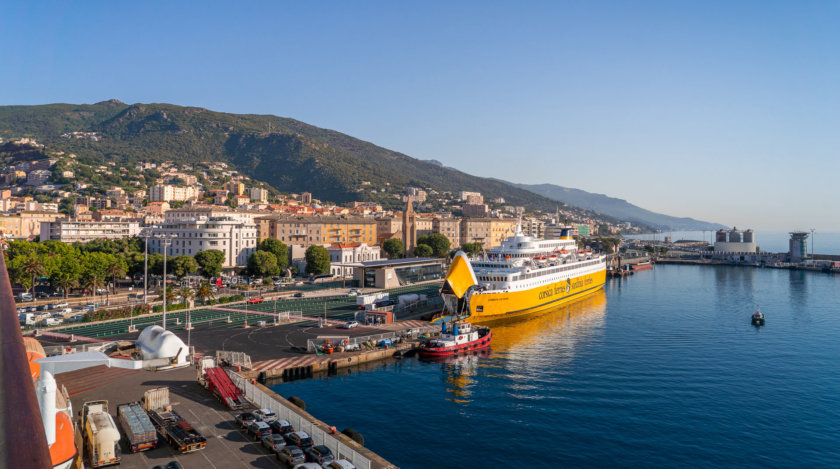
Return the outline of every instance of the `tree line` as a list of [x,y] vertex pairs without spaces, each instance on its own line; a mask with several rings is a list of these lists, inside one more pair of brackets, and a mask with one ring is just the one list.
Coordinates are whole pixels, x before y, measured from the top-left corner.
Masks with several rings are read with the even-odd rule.
[[[76,242],[71,244],[53,240],[38,242],[23,240],[10,241],[5,254],[11,282],[30,292],[37,285],[48,285],[56,290],[63,290],[66,299],[72,289],[95,290],[106,286],[115,287],[116,281],[127,276],[143,275],[145,268],[145,248],[143,239],[134,237],[114,240],[95,240],[85,243]],[[198,273],[208,279],[220,276],[226,255],[220,250],[204,250],[192,255],[167,256],[166,271],[180,280],[189,275]],[[276,239],[269,238],[262,241],[248,259],[244,273],[261,277],[284,274],[289,266],[288,246]],[[306,251],[307,273],[320,274],[329,272],[330,267],[328,250],[320,246],[312,246]],[[154,275],[162,275],[164,268],[164,255],[159,253],[149,253],[148,258],[148,273]]]

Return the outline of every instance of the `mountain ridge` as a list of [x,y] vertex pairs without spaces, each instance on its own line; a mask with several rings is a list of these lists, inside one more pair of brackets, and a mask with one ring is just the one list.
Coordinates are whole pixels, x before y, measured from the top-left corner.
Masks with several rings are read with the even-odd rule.
[[578,189],[564,187],[549,183],[541,184],[527,184],[509,183],[515,186],[528,190],[551,199],[571,205],[590,210],[620,219],[652,226],[659,229],[666,229],[678,231],[692,231],[715,230],[728,227],[718,223],[708,222],[687,217],[676,217],[658,213],[633,205],[625,200],[601,194],[592,193]]

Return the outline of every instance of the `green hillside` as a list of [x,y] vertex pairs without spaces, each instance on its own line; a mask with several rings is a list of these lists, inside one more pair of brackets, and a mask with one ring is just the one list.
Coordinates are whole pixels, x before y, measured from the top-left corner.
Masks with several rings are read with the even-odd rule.
[[[100,164],[110,160],[127,167],[141,161],[152,162],[172,161],[187,162],[221,161],[229,164],[250,177],[266,182],[281,191],[294,192],[309,191],[317,198],[339,202],[354,200],[377,200],[393,206],[396,199],[371,192],[370,188],[383,188],[389,182],[392,189],[401,190],[408,186],[427,187],[443,192],[479,191],[487,198],[503,197],[508,204],[553,211],[559,203],[500,181],[477,177],[427,161],[422,161],[331,130],[318,128],[292,119],[266,115],[243,115],[215,112],[200,108],[161,104],[125,104],[115,100],[90,105],[58,104],[31,106],[0,106],[0,138],[33,137],[50,149],[76,154],[80,163]],[[68,132],[97,132],[100,141],[61,137]]]

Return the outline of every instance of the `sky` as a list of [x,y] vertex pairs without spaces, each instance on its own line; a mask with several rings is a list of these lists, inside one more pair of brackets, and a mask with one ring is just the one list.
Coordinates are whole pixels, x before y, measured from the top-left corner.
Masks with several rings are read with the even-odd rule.
[[469,173],[524,183],[549,183],[617,197],[656,212],[755,229],[840,231],[840,220],[834,191],[840,172],[840,53],[840,1],[744,1],[354,2],[96,2],[29,2],[5,0],[0,7],[0,104],[92,103],[113,98],[126,102],[164,102],[238,113],[273,114],[336,130],[419,159],[433,159]]

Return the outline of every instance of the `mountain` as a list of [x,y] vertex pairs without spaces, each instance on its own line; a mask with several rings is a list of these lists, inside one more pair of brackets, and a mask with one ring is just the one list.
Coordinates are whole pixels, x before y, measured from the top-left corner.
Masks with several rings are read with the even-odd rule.
[[515,186],[563,203],[590,210],[619,219],[646,225],[665,230],[686,231],[715,230],[728,227],[717,223],[713,223],[687,218],[680,218],[657,213],[641,208],[621,199],[611,197],[601,194],[596,194],[577,189],[563,187],[551,184],[541,184],[533,185],[509,183]]
[[[374,200],[395,208],[401,203],[391,195],[412,186],[433,189],[440,192],[479,191],[488,199],[502,197],[509,203],[552,212],[557,205],[555,201],[497,180],[477,177],[442,165],[434,160],[422,161],[331,130],[319,128],[293,119],[267,115],[247,115],[216,112],[201,108],[162,104],[125,104],[115,99],[90,105],[60,104],[29,106],[0,106],[0,138],[32,137],[49,150],[75,154],[79,163],[96,166],[111,162],[132,171],[136,163],[174,161],[181,163],[224,162],[252,178],[263,181],[284,192],[311,192],[315,198],[328,201]],[[95,137],[75,136],[72,132],[92,132]]]

